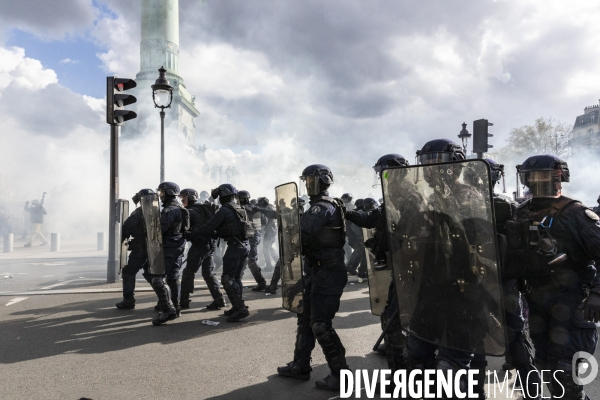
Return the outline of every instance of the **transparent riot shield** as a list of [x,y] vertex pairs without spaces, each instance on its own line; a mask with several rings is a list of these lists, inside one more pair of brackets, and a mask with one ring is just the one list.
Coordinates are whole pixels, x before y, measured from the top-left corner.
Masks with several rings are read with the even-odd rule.
[[296,313],[302,313],[303,309],[303,270],[301,250],[300,229],[300,211],[298,207],[298,194],[297,185],[293,182],[275,187],[277,213],[278,217],[278,228],[280,261],[281,271],[283,308]]
[[119,199],[117,202],[117,213],[118,233],[118,243],[122,244],[120,245],[119,262],[119,273],[126,266],[128,257],[128,251],[127,242],[124,242],[121,236],[123,223],[129,216],[129,200]]
[[504,355],[506,348],[506,338],[493,210],[491,184],[488,164],[481,160],[467,160],[451,163],[423,165],[385,170],[382,174],[382,182],[392,263],[398,296],[400,317],[403,328],[423,340],[449,348],[496,356]]
[[140,201],[146,229],[148,255],[149,261],[149,270],[151,274],[157,275],[161,275],[165,273],[162,233],[160,219],[159,199],[158,194],[150,194],[141,197]]
[[[392,278],[391,260],[388,257],[388,264],[386,268],[379,270],[375,268],[376,260],[375,256],[371,249],[365,246],[368,276],[369,291],[371,310],[372,314],[379,316],[381,315],[387,303],[389,288]],[[363,243],[369,239],[374,237],[375,229],[370,229],[362,228]]]

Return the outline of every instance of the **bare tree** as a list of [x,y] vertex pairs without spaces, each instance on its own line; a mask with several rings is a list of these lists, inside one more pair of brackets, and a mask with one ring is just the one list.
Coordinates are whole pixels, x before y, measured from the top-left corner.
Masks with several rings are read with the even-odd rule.
[[553,154],[564,157],[568,157],[570,153],[570,147],[569,142],[572,135],[572,127],[568,124],[556,121],[551,118],[539,117],[534,124],[512,129],[509,134],[508,145],[501,149],[498,154],[516,156],[521,158],[537,154]]

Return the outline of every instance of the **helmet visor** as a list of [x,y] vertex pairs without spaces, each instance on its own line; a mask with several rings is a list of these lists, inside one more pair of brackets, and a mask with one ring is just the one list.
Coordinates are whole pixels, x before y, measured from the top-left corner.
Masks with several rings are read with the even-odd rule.
[[308,196],[312,196],[316,195],[320,193],[320,186],[319,184],[320,176],[310,175],[308,176],[303,176],[299,177],[305,182]]
[[521,183],[526,186],[527,186],[530,192],[533,197],[557,197],[562,188],[561,179],[561,174],[560,170],[538,170],[536,171],[526,171],[519,174]]
[[417,159],[419,164],[429,164],[447,162],[452,161],[452,153],[439,153],[428,153],[419,155]]

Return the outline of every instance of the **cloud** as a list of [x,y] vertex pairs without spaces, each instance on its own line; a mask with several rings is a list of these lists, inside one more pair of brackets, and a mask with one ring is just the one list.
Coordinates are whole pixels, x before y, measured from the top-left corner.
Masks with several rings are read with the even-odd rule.
[[7,48],[0,47],[0,94],[3,89],[8,87],[11,83],[18,87],[33,90],[41,89],[52,83],[57,83],[57,78],[56,74],[52,69],[44,69],[40,61],[25,56],[25,50],[17,47]]
[[65,58],[65,59],[59,61],[60,64],[76,64],[80,61],[76,60],[73,60],[69,58]]
[[96,11],[91,0],[20,0],[16,1],[0,1],[0,24],[3,30],[17,28],[34,34],[42,40],[52,40],[61,39],[68,35],[78,34],[88,29],[93,23],[96,16]]

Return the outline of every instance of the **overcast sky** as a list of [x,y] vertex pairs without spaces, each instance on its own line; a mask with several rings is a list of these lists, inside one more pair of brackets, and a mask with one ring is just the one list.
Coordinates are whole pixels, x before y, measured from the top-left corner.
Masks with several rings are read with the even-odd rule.
[[[181,73],[202,114],[197,120],[197,144],[207,143],[213,161],[221,156],[239,169],[254,169],[253,177],[271,174],[267,182],[245,184],[263,193],[275,183],[297,178],[302,166],[316,162],[327,164],[348,182],[337,180],[340,189],[368,192],[372,183],[370,166],[383,154],[397,151],[413,161],[415,152],[428,140],[444,136],[456,140],[462,123],[485,117],[494,123],[492,144],[497,148],[503,146],[511,128],[533,123],[541,115],[571,124],[587,105],[597,104],[600,96],[600,23],[600,1],[529,0],[395,1],[337,0],[272,1],[180,0]],[[5,124],[2,134],[4,160],[36,169],[36,183],[61,173],[53,150],[68,158],[68,149],[90,152],[90,161],[108,147],[108,128],[102,119],[106,75],[133,77],[139,70],[140,2],[135,0],[21,0],[0,2],[0,116]],[[104,175],[105,164],[91,165]]]

